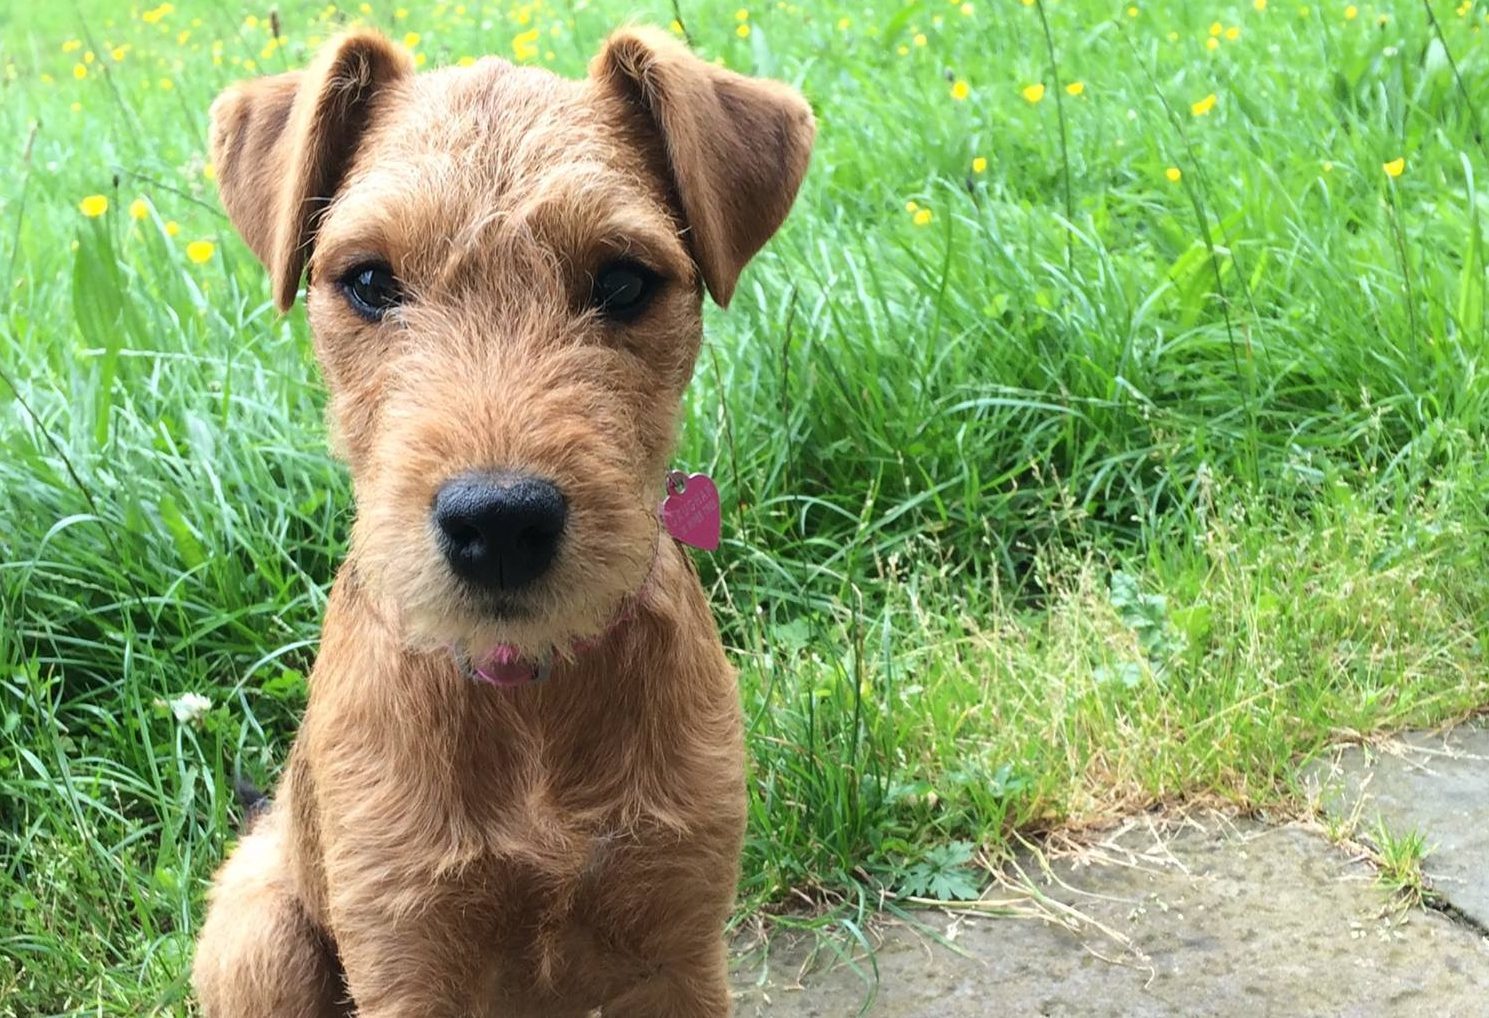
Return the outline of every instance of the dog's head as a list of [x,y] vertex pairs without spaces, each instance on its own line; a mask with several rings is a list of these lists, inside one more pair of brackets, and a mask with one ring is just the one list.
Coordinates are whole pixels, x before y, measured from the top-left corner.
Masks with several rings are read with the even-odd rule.
[[649,571],[658,537],[656,515],[681,397],[700,347],[702,290],[726,305],[741,269],[785,219],[806,168],[814,132],[810,110],[795,91],[708,65],[659,32],[626,29],[609,39],[581,82],[489,57],[467,67],[416,74],[406,53],[376,33],[355,30],[326,45],[310,68],[233,86],[212,105],[212,154],[228,216],[270,273],[276,303],[288,309],[305,275],[307,311],[331,397],[330,415],[339,450],[351,466],[359,509],[352,540],[366,581],[400,612],[409,639],[469,650],[505,642],[530,653],[598,632]]

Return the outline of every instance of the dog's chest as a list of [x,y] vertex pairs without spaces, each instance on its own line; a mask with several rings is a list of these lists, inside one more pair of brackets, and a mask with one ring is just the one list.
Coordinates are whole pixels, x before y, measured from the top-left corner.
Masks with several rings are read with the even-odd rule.
[[668,894],[667,882],[650,860],[665,849],[647,836],[646,829],[624,828],[612,817],[582,825],[550,816],[538,822],[528,821],[528,836],[520,846],[507,843],[492,852],[473,870],[471,915],[484,914],[475,924],[483,928],[486,950],[477,967],[483,974],[472,1010],[478,1014],[498,1003],[539,1014],[550,1008],[595,1007],[654,972],[659,962],[646,939],[652,905],[640,898],[639,889],[646,886],[652,896]]

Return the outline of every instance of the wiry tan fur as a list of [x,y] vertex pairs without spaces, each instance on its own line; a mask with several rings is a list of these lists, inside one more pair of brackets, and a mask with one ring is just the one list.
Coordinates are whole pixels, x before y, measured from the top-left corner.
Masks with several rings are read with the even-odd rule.
[[[471,67],[414,75],[407,55],[375,33],[354,32],[330,43],[308,70],[236,85],[213,104],[212,149],[231,219],[270,271],[277,303],[289,306],[308,267],[307,308],[331,398],[330,423],[353,476],[358,509],[349,556],[333,588],[304,721],[269,813],[254,824],[217,876],[193,978],[208,1018],[454,1016],[716,1016],[730,1013],[723,926],[732,902],[745,814],[738,694],[701,588],[684,553],[660,533],[656,515],[681,400],[700,345],[702,288],[726,304],[741,269],[784,219],[807,165],[814,123],[794,91],[708,66],[661,33],[628,29],[611,38],[582,82],[488,58]],[[515,618],[494,618],[454,580],[438,549],[429,510],[441,483],[468,470],[527,471],[553,480],[567,495],[570,519],[557,557]],[[599,643],[559,663],[546,683],[503,689],[470,681],[455,659],[505,641],[533,654],[586,637]],[[586,305],[594,272],[621,254],[642,259],[667,279],[650,309],[631,326],[609,322]],[[336,280],[367,259],[385,259],[409,290],[406,306],[377,324],[347,307]],[[623,603],[645,587],[635,614],[611,627]]]

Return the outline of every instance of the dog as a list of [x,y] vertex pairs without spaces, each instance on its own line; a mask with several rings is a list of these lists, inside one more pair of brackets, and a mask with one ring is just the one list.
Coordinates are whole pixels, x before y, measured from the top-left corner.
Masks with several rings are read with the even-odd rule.
[[333,584],[302,723],[275,793],[216,875],[195,956],[192,981],[207,1018],[508,1018],[588,1015],[704,1018],[731,1013],[724,928],[732,906],[746,815],[742,723],[736,683],[691,560],[659,518],[658,503],[693,483],[668,471],[682,397],[700,348],[703,292],[727,306],[741,270],[784,221],[806,171],[816,128],[809,106],[792,88],[713,66],[661,31],[632,27],[608,38],[582,81],[488,57],[471,65],[417,73],[407,52],[371,30],[353,30],[326,44],[307,69],[233,85],[212,104],[211,152],[228,217],[267,270],[278,308],[290,308],[305,277],[306,309],[329,395],[328,417],[336,452],[349,466],[357,508],[348,554]]

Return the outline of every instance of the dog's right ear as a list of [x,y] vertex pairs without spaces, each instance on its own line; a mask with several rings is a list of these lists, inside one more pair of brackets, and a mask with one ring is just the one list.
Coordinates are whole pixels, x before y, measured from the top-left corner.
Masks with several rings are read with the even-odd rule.
[[275,303],[282,312],[292,305],[313,243],[318,217],[334,197],[371,122],[378,97],[414,71],[408,53],[374,31],[353,30],[326,44],[308,69],[245,82],[229,87],[211,106],[211,154],[224,204],[232,223],[270,273]]

